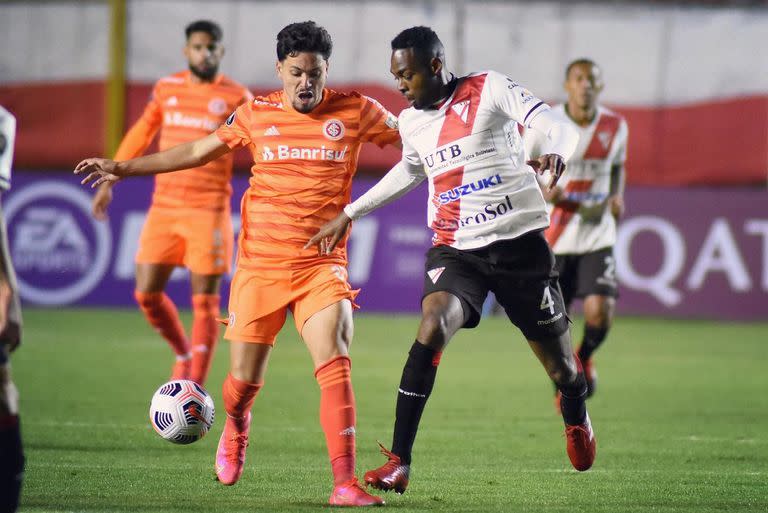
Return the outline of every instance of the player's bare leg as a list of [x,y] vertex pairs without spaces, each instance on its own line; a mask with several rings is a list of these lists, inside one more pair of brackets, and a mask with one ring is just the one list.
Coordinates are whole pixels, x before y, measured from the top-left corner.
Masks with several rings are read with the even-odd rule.
[[175,266],[167,264],[147,264],[141,263],[136,265],[136,281],[135,298],[150,325],[157,330],[173,350],[176,356],[176,361],[173,367],[171,379],[188,379],[191,365],[190,347],[175,304],[164,292],[166,285]]
[[219,325],[217,318],[220,314],[220,297],[219,293],[221,280],[221,275],[208,275],[191,273],[192,306],[193,320],[190,339],[192,354],[190,379],[204,386],[210,369],[219,337]]
[[615,299],[609,296],[597,295],[589,295],[585,298],[583,307],[585,322],[583,339],[578,349],[577,354],[583,365],[588,388],[588,397],[592,396],[595,392],[597,384],[597,373],[591,357],[605,339],[611,326],[615,308]]
[[432,293],[425,297],[422,303],[422,317],[416,340],[410,350],[400,382],[396,407],[396,417],[391,452],[382,446],[382,452],[388,459],[385,465],[365,473],[365,481],[375,488],[403,493],[408,487],[412,449],[418,429],[421,417],[435,382],[436,374],[442,352],[452,337],[464,323],[464,313],[460,300],[455,296],[447,292],[440,291]]
[[577,470],[582,471],[589,469],[594,461],[596,449],[596,441],[586,407],[587,386],[579,360],[574,354],[571,346],[569,330],[555,339],[536,341],[528,340],[529,344],[560,392],[560,408],[565,424],[565,430],[567,442],[567,452],[572,464]]
[[272,348],[270,344],[265,344],[233,341],[230,345],[230,372],[223,383],[222,392],[226,414],[225,426],[218,444],[215,463],[217,478],[222,484],[233,485],[239,480],[243,472],[251,418],[251,408],[258,392],[262,386]]
[[321,389],[320,408],[320,422],[325,434],[329,456],[334,477],[334,489],[329,499],[330,505],[343,506],[370,506],[383,504],[383,500],[367,493],[360,487],[354,473],[355,469],[356,413],[354,396],[351,379],[351,363],[348,353],[353,334],[352,306],[350,300],[344,299],[317,312],[304,323],[301,334],[310,353],[315,367],[315,376]]

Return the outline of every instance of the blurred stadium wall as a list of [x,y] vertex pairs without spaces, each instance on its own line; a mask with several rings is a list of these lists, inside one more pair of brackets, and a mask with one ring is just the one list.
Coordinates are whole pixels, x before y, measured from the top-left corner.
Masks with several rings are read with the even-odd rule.
[[[460,73],[491,68],[508,74],[551,102],[562,101],[563,69],[568,62],[583,55],[595,59],[604,69],[606,87],[602,101],[627,117],[630,128],[628,172],[628,213],[619,247],[626,259],[618,264],[626,312],[742,318],[768,318],[768,221],[765,186],[768,176],[768,52],[764,51],[768,20],[765,2],[509,2],[441,1],[181,1],[0,1],[0,103],[17,115],[16,169],[65,170],[85,156],[101,155],[121,131],[108,128],[124,108],[123,128],[139,116],[155,80],[183,68],[183,27],[193,19],[210,18],[223,25],[227,50],[222,70],[259,93],[276,88],[274,42],[277,31],[289,22],[312,19],[328,28],[334,39],[329,85],[340,90],[357,89],[375,97],[397,113],[404,105],[388,72],[391,37],[406,27],[424,23],[436,29],[447,47],[449,67]],[[421,270],[416,258],[412,261],[388,264],[368,262],[368,275],[419,289]],[[361,160],[362,173],[381,174],[399,157],[396,152],[370,147],[365,148]],[[378,231],[383,244],[411,241],[422,252],[419,231]],[[94,278],[86,295],[63,295],[60,302],[111,303],[92,295],[101,282]],[[111,241],[128,237],[113,215]],[[415,224],[423,221],[423,197],[417,196]],[[108,262],[118,258],[111,253],[104,257],[104,273],[117,273]],[[124,53],[115,32],[111,27],[125,28]],[[35,172],[23,181],[33,185],[43,176]],[[112,8],[123,5],[124,16],[111,17]],[[36,300],[51,297],[40,284]],[[246,171],[249,158],[240,154],[238,164]],[[126,206],[140,212],[145,199]],[[120,275],[129,294],[131,277]],[[118,87],[107,94],[110,77]],[[94,241],[98,229],[89,227]],[[732,312],[721,315],[722,305]]]

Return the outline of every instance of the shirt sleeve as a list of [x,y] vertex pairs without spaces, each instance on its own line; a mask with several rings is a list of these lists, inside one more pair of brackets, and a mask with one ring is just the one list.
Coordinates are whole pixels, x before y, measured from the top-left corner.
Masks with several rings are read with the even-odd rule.
[[351,219],[355,220],[399,198],[419,185],[426,177],[423,166],[417,152],[407,141],[403,139],[402,159],[378,182],[359,198],[345,207],[344,211]]
[[626,161],[627,155],[628,131],[628,126],[625,120],[622,119],[620,127],[618,136],[620,137],[620,146],[612,163],[614,165],[624,165]]
[[119,161],[128,160],[140,156],[148,147],[162,125],[162,91],[159,84],[155,84],[150,99],[142,114],[135,124],[130,128],[123,138],[114,156],[114,160]]
[[377,100],[364,95],[361,95],[360,128],[358,132],[360,140],[364,142],[371,142],[382,148],[389,144],[395,144],[401,139],[398,130],[398,118],[381,105]]
[[0,189],[6,190],[10,188],[12,163],[13,159],[16,128],[16,119],[12,114],[0,106]]
[[219,139],[226,144],[232,149],[243,147],[252,144],[250,129],[252,113],[252,102],[247,102],[238,107],[215,132]]
[[525,127],[530,127],[530,123],[539,113],[550,109],[549,105],[535,96],[528,90],[507,76],[493,71],[489,71],[486,79],[488,83],[491,103],[494,108]]

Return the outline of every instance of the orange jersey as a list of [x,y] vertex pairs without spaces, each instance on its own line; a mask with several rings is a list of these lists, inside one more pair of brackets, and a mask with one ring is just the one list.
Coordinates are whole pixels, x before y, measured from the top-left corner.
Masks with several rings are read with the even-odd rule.
[[[285,99],[282,91],[261,97],[239,107],[216,132],[219,138],[231,148],[248,146],[253,155],[252,175],[241,205],[242,222],[239,247],[238,266],[244,268],[277,268],[289,263],[312,264],[317,258],[317,248],[301,249],[323,224],[338,215],[350,200],[352,178],[356,172],[358,156],[362,143],[373,142],[381,147],[399,142],[396,117],[374,100],[355,92],[345,94],[324,88],[322,102],[309,114],[298,113]],[[345,239],[334,252],[335,261],[346,265]]]
[[[126,160],[141,155],[160,128],[159,150],[164,150],[208,135],[221,125],[230,113],[238,106],[253,99],[253,95],[243,86],[220,73],[212,83],[195,83],[191,81],[191,71],[183,71],[161,79],[155,84],[151,99],[141,117],[125,136],[115,156],[115,160]],[[230,153],[203,166],[178,172],[156,175],[152,203],[156,207],[221,209],[229,207],[233,155]]]

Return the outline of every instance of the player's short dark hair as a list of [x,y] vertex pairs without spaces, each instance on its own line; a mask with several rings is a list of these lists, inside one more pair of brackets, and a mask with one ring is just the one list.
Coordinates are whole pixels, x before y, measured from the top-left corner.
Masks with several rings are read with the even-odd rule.
[[192,33],[199,32],[207,33],[216,43],[222,40],[223,34],[222,30],[218,24],[209,20],[199,20],[191,23],[185,28],[185,34],[187,39],[189,39]]
[[565,75],[566,80],[567,80],[573,67],[580,65],[585,65],[589,66],[600,67],[592,59],[586,58],[579,58],[570,62],[566,68]]
[[333,44],[331,37],[327,30],[313,21],[304,21],[306,22],[293,23],[283,28],[277,35],[277,43],[276,48],[278,61],[282,61],[289,56],[294,56],[301,52],[320,53],[326,61],[331,56]]
[[430,27],[422,26],[416,26],[404,30],[397,35],[391,42],[391,50],[408,49],[413,49],[415,55],[421,60],[427,60],[438,56],[442,56],[444,52],[443,44],[435,32]]

